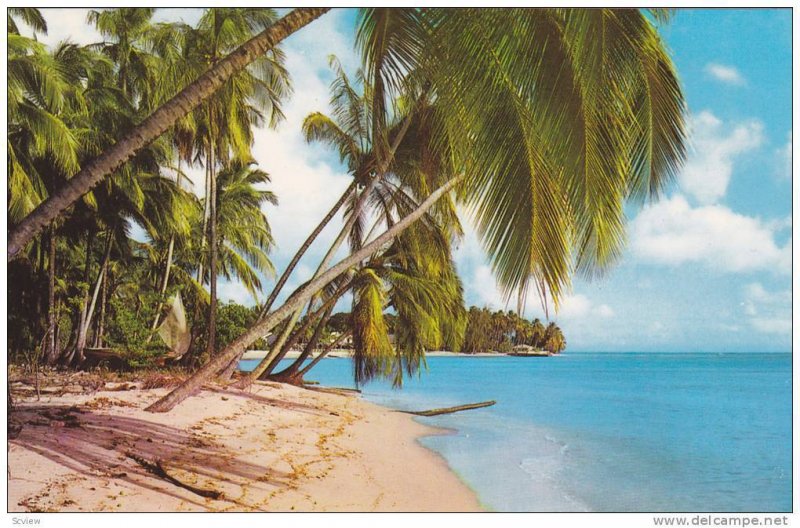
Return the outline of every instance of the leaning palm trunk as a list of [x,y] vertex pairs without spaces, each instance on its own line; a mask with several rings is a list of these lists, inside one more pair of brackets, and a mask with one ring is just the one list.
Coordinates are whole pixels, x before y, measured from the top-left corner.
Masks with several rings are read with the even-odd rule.
[[332,311],[329,307],[324,316],[319,322],[312,337],[306,345],[303,351],[291,365],[282,371],[270,377],[278,381],[287,380],[293,380],[299,369],[310,356],[313,352],[322,336],[325,327],[331,316]]
[[[387,171],[397,151],[410,126],[413,110],[405,118],[402,126],[394,140],[385,159],[382,163],[377,173],[372,178],[357,199],[352,211],[350,217],[341,230],[338,236],[318,266],[311,280],[316,278],[328,268],[336,253],[344,242],[354,225],[371,192]],[[301,305],[291,316],[286,327],[282,333],[271,351],[249,375],[249,380],[254,381],[264,375],[268,374],[267,367],[273,363],[280,352],[285,341],[301,316],[303,309]],[[313,294],[309,300],[307,311],[310,313],[317,296]],[[421,97],[416,104],[421,103]]]
[[[160,291],[159,301],[157,305],[156,312],[149,336],[146,338],[148,343],[156,331],[159,322],[161,309],[163,305],[163,299],[168,286],[173,257],[175,238],[175,234],[173,233],[170,238],[168,248],[164,275],[161,286]],[[176,180],[178,189],[181,189],[181,157],[178,155],[178,160]]]
[[356,186],[356,181],[354,180],[331,209],[305,241],[293,257],[282,274],[271,292],[262,309],[260,315],[262,318],[268,314],[275,300],[299,261],[311,245],[321,232],[328,224],[343,205],[354,190]]
[[[261,310],[259,318],[265,317],[271,309],[272,305],[299,261],[311,245],[321,232],[329,223],[355,189],[356,185],[355,179],[348,187],[337,202],[330,210],[308,237],[295,254],[278,280]],[[219,377],[222,382],[229,380],[237,366],[241,357],[236,357],[230,362],[222,372]]]
[[[311,280],[320,276],[328,267],[335,254],[344,242],[369,194],[379,179],[376,175],[369,183],[357,200],[350,217],[341,230],[339,234],[318,266]],[[301,304],[291,315],[283,331],[274,344],[271,350],[248,376],[249,383],[259,379],[280,353],[285,342],[302,314],[303,308]],[[307,311],[310,313],[317,295],[312,295],[309,299]]]
[[217,191],[214,152],[215,145],[213,139],[213,131],[210,143],[211,147],[209,153],[210,179],[210,188],[207,194],[209,195],[209,218],[210,222],[209,237],[209,247],[210,251],[209,268],[209,277],[210,299],[208,317],[208,335],[206,355],[210,357],[216,354],[216,320],[217,298],[217,259],[218,255],[217,234],[217,210],[216,206],[217,196]]
[[[320,324],[317,327],[311,341],[318,339],[318,335],[328,318],[336,303],[352,286],[352,280],[348,280],[346,284],[343,285],[332,295],[312,314],[307,315],[307,319],[305,323],[293,333],[283,346],[280,352],[268,365],[262,372],[258,379],[266,379],[274,370],[285,357],[288,352],[300,339],[308,330],[315,321],[320,320]],[[251,381],[255,380],[255,376],[250,376]]]
[[350,337],[352,333],[350,330],[341,334],[334,342],[329,345],[321,352],[306,366],[296,373],[298,374],[291,376],[295,379],[302,380],[305,375],[334,349],[342,343],[346,338]]
[[369,256],[400,234],[419,219],[443,196],[451,190],[462,180],[463,176],[453,178],[434,192],[413,212],[398,222],[376,239],[333,266],[308,284],[279,308],[262,319],[204,365],[182,384],[147,408],[151,412],[166,412],[198,390],[209,380],[254,341],[262,337],[277,324],[306,303],[323,288],[337,277]]
[[128,160],[137,152],[157,138],[214,93],[233,75],[239,72],[275,45],[328,11],[331,8],[303,8],[294,10],[225,57],[121,138],[117,143],[84,167],[63,186],[28,215],[9,233],[7,255],[9,260],[15,257],[27,243],[47,225],[101,181]]

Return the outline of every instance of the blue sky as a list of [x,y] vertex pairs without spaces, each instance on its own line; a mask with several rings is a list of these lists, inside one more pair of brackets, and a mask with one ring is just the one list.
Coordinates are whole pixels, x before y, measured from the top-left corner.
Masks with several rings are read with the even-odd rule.
[[[620,264],[602,279],[587,282],[578,278],[555,319],[564,330],[571,350],[680,351],[788,351],[791,344],[791,10],[759,9],[681,10],[661,32],[672,52],[689,104],[692,151],[675,187],[659,202],[640,211],[629,210],[628,247]],[[266,210],[278,243],[272,259],[279,270],[350,181],[333,153],[321,146],[305,144],[298,131],[303,117],[312,111],[328,110],[328,54],[336,54],[350,72],[359,66],[353,48],[354,11],[334,10],[286,40],[287,66],[294,80],[295,94],[284,106],[287,118],[277,131],[258,131],[254,151],[259,164],[271,174],[280,205]],[[468,304],[505,309],[480,246],[471,228],[455,253]],[[66,37],[84,43],[100,40],[84,23],[85,10],[43,10],[48,20],[60,20],[45,41],[53,42]],[[307,279],[336,233],[338,225],[331,225],[303,261],[287,290]],[[255,302],[240,284],[222,282],[221,297],[249,304]],[[199,10],[165,9],[158,12],[158,19],[196,21]],[[527,304],[526,316],[543,316],[533,298]],[[202,177],[197,178],[196,192],[202,194]]]

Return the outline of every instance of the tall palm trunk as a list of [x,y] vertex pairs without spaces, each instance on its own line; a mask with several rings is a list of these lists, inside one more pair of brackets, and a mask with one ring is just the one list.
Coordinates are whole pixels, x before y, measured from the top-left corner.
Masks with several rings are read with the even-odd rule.
[[[357,183],[354,179],[336,203],[307,238],[295,254],[279,278],[263,306],[259,315],[259,320],[267,315],[277,297],[293,271],[302,257],[321,232],[333,218],[348,198],[355,190]],[[222,372],[219,377],[221,381],[228,381],[238,365],[240,357],[236,357],[230,362]]]
[[107,268],[102,281],[102,287],[100,297],[100,313],[98,319],[96,332],[93,345],[95,348],[99,348],[103,346],[104,329],[105,329],[106,310],[108,297],[108,288],[110,271]]
[[13,259],[33,237],[103,179],[129,159],[139,150],[153,141],[213,94],[233,75],[237,73],[284,39],[331,9],[324,7],[295,9],[275,23],[242,45],[233,52],[218,62],[197,79],[126,134],[102,154],[84,167],[12,229],[8,236],[7,259]]
[[304,242],[295,254],[278,280],[261,310],[260,317],[266,316],[271,308],[275,300],[299,261],[306,252],[313,242],[332,219],[355,189],[357,183],[354,179],[338,200]]
[[[148,342],[158,326],[160,316],[160,312],[163,305],[163,299],[167,289],[172,265],[175,240],[175,234],[173,233],[170,238],[166,260],[165,270],[160,289],[159,301],[157,307],[153,323],[151,327],[151,332],[148,338]],[[179,154],[178,158],[176,182],[179,190],[181,189],[181,158]]]
[[[82,331],[87,314],[89,298],[89,292],[88,287],[83,296],[80,307],[80,312],[77,318],[77,322],[73,327],[72,334],[70,338],[71,347],[70,345],[65,352],[65,356],[60,360],[67,365],[72,364],[76,356],[77,346],[82,338]],[[94,231],[88,231],[86,239],[86,243],[85,258],[82,283],[88,285],[90,280],[91,258],[92,248],[95,236]],[[72,344],[72,336],[75,335],[75,340]]]
[[55,293],[56,249],[56,238],[55,227],[51,225],[49,232],[49,242],[48,246],[49,253],[48,258],[49,262],[48,275],[48,296],[47,345],[45,357],[45,363],[49,365],[53,364],[58,356],[58,352],[56,348],[56,320],[57,314],[56,310]]
[[[174,233],[170,238],[168,248],[164,275],[162,281],[159,292],[159,299],[154,320],[151,326],[151,335],[155,332],[159,322],[161,309],[163,305],[163,299],[167,288],[171,269],[175,238]],[[148,335],[148,341],[150,338]]]
[[205,250],[207,242],[208,227],[210,211],[210,190],[211,186],[210,179],[210,164],[208,159],[206,160],[205,175],[205,195],[204,202],[203,223],[201,233],[201,243],[200,256],[197,275],[197,282],[202,285],[204,282],[204,266]]
[[217,233],[217,200],[215,155],[214,151],[215,145],[212,131],[212,138],[210,142],[209,159],[210,172],[209,209],[209,243],[210,257],[209,261],[210,291],[210,299],[208,315],[208,336],[206,354],[209,357],[213,357],[216,352],[216,327],[217,293],[217,260],[218,256]]
[[166,412],[201,388],[204,383],[209,380],[254,341],[262,337],[277,324],[306,303],[324,287],[340,275],[374,253],[418,220],[443,196],[451,190],[462,180],[464,176],[457,176],[435,191],[413,212],[402,219],[376,239],[333,266],[315,279],[308,282],[306,286],[280,307],[258,322],[230,344],[216,356],[204,365],[178,387],[147,408],[151,412]]
[[75,360],[77,364],[81,364],[84,359],[84,351],[88,338],[88,334],[99,293],[101,284],[107,268],[110,256],[113,238],[113,228],[108,230],[105,250],[97,278],[94,285],[91,301],[85,311],[85,316],[81,326],[76,344],[76,353]]
[[[423,92],[422,96],[416,100],[414,107],[405,117],[401,127],[391,144],[385,158],[381,160],[377,172],[372,178],[359,196],[354,206],[350,217],[343,227],[338,236],[318,266],[311,280],[316,278],[327,269],[335,255],[347,237],[373,189],[387,172],[394,158],[395,154],[406,134],[410,126],[414,112],[428,92]],[[287,326],[279,338],[277,347],[273,347],[271,351],[248,376],[251,381],[257,379],[265,373],[268,364],[274,361],[283,343],[301,316],[303,309],[301,305],[292,315]],[[315,294],[309,299],[307,311],[309,314],[317,298]]]

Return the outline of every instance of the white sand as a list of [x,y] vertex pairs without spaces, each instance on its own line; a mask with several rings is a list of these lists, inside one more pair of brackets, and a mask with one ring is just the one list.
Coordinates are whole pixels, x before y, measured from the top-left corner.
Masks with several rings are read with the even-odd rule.
[[[480,510],[476,497],[449,469],[443,459],[417,443],[418,436],[438,433],[407,416],[366,402],[357,397],[325,393],[272,383],[253,386],[250,390],[204,391],[165,414],[146,413],[144,407],[165,393],[165,389],[76,394],[18,402],[17,419],[26,422],[19,437],[9,442],[9,507],[11,511],[476,511]],[[161,463],[168,473],[183,483],[224,493],[223,499],[207,499],[147,472],[132,456]]]

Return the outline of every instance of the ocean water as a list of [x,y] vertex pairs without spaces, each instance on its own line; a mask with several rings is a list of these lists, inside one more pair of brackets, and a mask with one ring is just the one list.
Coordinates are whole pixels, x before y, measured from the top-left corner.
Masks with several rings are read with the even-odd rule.
[[[418,420],[433,425],[450,429],[453,433],[422,438],[421,443],[441,454],[457,474],[477,493],[483,505],[494,511],[735,512],[788,512],[792,506],[791,354],[569,353],[549,358],[491,357],[431,357],[421,377],[408,380],[400,391],[392,389],[389,383],[375,382],[362,387],[365,399],[396,409],[419,410],[496,399],[493,407]],[[328,386],[353,386],[350,359],[325,359],[307,377]],[[242,370],[252,369],[256,361],[243,361]]]

